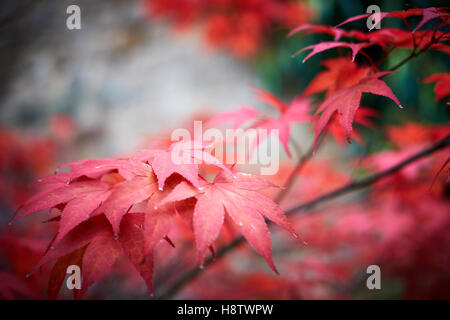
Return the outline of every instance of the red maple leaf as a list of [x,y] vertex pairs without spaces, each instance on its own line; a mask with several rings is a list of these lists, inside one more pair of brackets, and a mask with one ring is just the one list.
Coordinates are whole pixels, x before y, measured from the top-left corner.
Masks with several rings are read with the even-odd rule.
[[257,130],[257,136],[250,149],[253,150],[266,139],[269,137],[273,130],[278,130],[278,139],[283,147],[287,155],[290,157],[291,153],[289,149],[290,131],[291,133],[290,127],[292,123],[309,122],[312,118],[309,112],[311,109],[310,99],[301,97],[297,97],[292,100],[288,108],[285,107],[281,112],[278,118],[268,118],[260,121],[253,126],[254,129],[266,129],[269,134],[259,134],[262,132]]
[[173,179],[169,183],[170,187],[163,190],[165,191],[154,193],[148,201],[145,209],[144,236],[144,252],[147,254],[151,254],[158,243],[163,239],[164,239],[173,245],[171,241],[167,236],[172,228],[177,211],[174,203],[167,203],[163,204],[161,200],[167,197],[168,194],[180,183],[180,179]]
[[385,82],[379,79],[381,77],[392,72],[380,72],[366,77],[359,81],[359,83],[339,90],[330,95],[319,107],[316,112],[316,115],[320,115],[315,128],[315,133],[316,135],[314,145],[316,145],[319,136],[329,122],[331,118],[336,112],[340,115],[339,122],[345,130],[347,138],[348,140],[352,132],[352,123],[355,117],[355,114],[359,107],[361,98],[364,92],[385,96],[391,99],[400,107],[402,107],[400,103]]
[[146,283],[149,292],[153,293],[152,277],[153,277],[153,254],[145,254],[145,235],[143,226],[145,217],[143,213],[134,213],[132,214],[128,214],[123,218],[121,226],[121,231],[119,240],[125,253]]
[[315,33],[323,33],[328,34],[334,37],[334,41],[338,41],[344,33],[345,31],[341,29],[335,27],[318,25],[304,24],[303,24],[293,29],[288,33],[287,37],[290,37],[297,33],[305,31],[306,32],[310,34]]
[[323,42],[316,44],[311,45],[304,48],[296,52],[292,57],[295,57],[304,51],[309,49],[313,50],[301,61],[304,62],[314,55],[323,51],[338,47],[346,47],[352,49],[352,61],[354,61],[357,55],[361,49],[365,48],[374,44],[369,42],[355,43],[351,43],[335,41],[328,42]]
[[436,101],[440,100],[445,97],[450,95],[450,73],[438,73],[440,74],[435,74],[428,77],[423,80],[423,82],[428,83],[436,82],[436,84],[434,88],[435,95],[435,99]]
[[157,181],[150,167],[146,176],[136,176],[130,180],[128,180],[118,183],[113,186],[111,194],[96,211],[98,213],[104,213],[112,225],[114,233],[117,236],[119,232],[120,225],[122,218],[130,208],[139,203],[146,200],[157,191]]
[[[327,125],[327,130],[342,147],[348,139],[347,133],[345,128],[340,124],[340,118],[342,117],[339,113],[335,113]],[[354,123],[360,124],[370,128],[374,128],[374,124],[370,117],[374,117],[379,114],[374,110],[369,108],[359,107],[355,114],[354,119]],[[351,137],[360,144],[363,144],[363,139],[358,130],[353,128],[351,133]]]
[[232,128],[235,129],[241,128],[244,125],[258,118],[258,111],[251,107],[247,106],[240,106],[237,110],[229,111],[220,113],[212,117],[206,124],[207,127],[212,127],[219,124],[226,123],[232,123]]
[[124,253],[132,263],[145,281],[149,291],[153,292],[152,282],[153,268],[153,259],[151,254],[144,254],[144,233],[143,229],[144,217],[143,213],[134,213],[125,215],[122,221],[120,237],[117,241],[112,233],[112,229],[103,215],[92,218],[80,224],[71,231],[58,243],[52,245],[38,264],[33,267],[29,274],[33,273],[43,265],[56,260],[50,274],[48,290],[49,298],[56,298],[66,275],[67,268],[70,264],[80,266],[82,273],[82,289],[73,293],[78,297],[83,296],[90,286],[111,272],[114,264],[119,257]]
[[[385,28],[371,32],[363,32],[356,30],[346,30],[337,28],[350,22],[369,18],[373,14],[364,14],[352,17],[334,27],[329,26],[311,25],[307,24],[301,25],[292,30],[288,35],[289,36],[302,31],[309,33],[324,33],[333,36],[333,41],[327,42],[323,42],[306,47],[294,54],[295,56],[304,51],[312,48],[312,50],[303,61],[304,62],[312,56],[320,52],[337,47],[349,47],[352,51],[352,60],[354,60],[358,52],[362,53],[370,60],[361,49],[376,44],[386,49],[388,45],[395,47],[401,47],[439,50],[447,53],[450,52],[449,46],[444,42],[448,41],[448,33],[443,32],[436,30],[440,27],[448,24],[449,20],[449,15],[446,8],[437,8],[432,7],[424,9],[419,9],[415,8],[403,11],[379,12],[379,22],[386,17],[392,17],[402,19],[409,30],[396,29],[392,28]],[[432,30],[418,30],[429,21],[439,17],[442,21]],[[408,16],[423,15],[417,26],[412,30],[407,20]],[[342,37],[353,38],[364,42],[356,43],[350,43],[337,41]],[[369,31],[376,27],[375,23]]]
[[[69,164],[73,171],[68,173],[58,173],[38,181],[38,184],[47,188],[32,197],[18,210],[18,214],[14,221],[29,214],[58,206],[64,206],[61,213],[60,230],[56,242],[62,239],[65,234],[81,222],[93,215],[104,213],[113,227],[114,232],[118,234],[122,216],[134,205],[149,198],[157,190],[155,177],[149,164],[130,159],[99,159],[95,160],[87,160]],[[99,180],[103,177],[113,179],[105,175],[112,170],[116,170],[121,173],[120,177],[126,177],[130,180],[119,179],[109,183]],[[95,179],[86,178],[86,176],[95,177]]]
[[353,62],[349,58],[341,57],[321,61],[327,70],[323,71],[316,75],[301,95],[305,96],[325,91],[327,96],[328,96],[337,90],[342,88],[357,84],[362,79],[368,74],[370,68],[365,66],[359,66]]
[[[53,300],[57,298],[59,292],[66,277],[67,273],[67,268],[72,265],[82,266],[82,260],[86,247],[81,247],[83,248],[78,249],[59,258],[54,265],[50,273],[47,292],[48,294],[48,298]],[[74,289],[74,296],[78,296],[78,289]]]
[[[313,119],[309,113],[311,107],[311,103],[309,99],[300,96],[293,99],[289,105],[287,105],[273,94],[263,89],[258,88],[256,91],[258,98],[272,107],[279,112],[279,117],[268,117],[263,115],[257,116],[257,111],[249,107],[241,108],[235,111],[230,112],[220,113],[209,120],[209,125],[228,122],[232,122],[233,128],[237,128],[242,124],[258,118],[261,120],[255,122],[251,127],[254,129],[267,129],[264,131],[257,131],[256,136],[249,150],[253,151],[260,144],[269,137],[274,130],[278,130],[278,138],[288,156],[291,156],[288,145],[290,137],[290,126],[292,123],[307,122]],[[245,112],[241,114],[242,110]]]
[[175,21],[175,25],[180,29],[196,22],[203,26],[203,36],[209,46],[213,48],[222,48],[230,51],[238,57],[247,57],[256,53],[266,43],[267,34],[281,27],[290,28],[300,23],[304,23],[311,19],[313,12],[303,3],[295,1],[263,0],[251,1],[193,1],[189,2],[176,0],[145,0],[151,17],[157,17],[161,16],[168,17]]
[[240,232],[257,252],[262,255],[273,270],[277,272],[273,262],[271,249],[272,245],[268,228],[264,218],[267,218],[291,233],[297,238],[298,236],[277,204],[257,191],[274,185],[249,175],[238,174],[232,179],[220,173],[212,183],[205,182],[202,192],[183,182],[177,185],[173,190],[162,202],[162,204],[188,199],[193,197],[197,200],[193,214],[193,226],[198,254],[200,263],[203,263],[207,250],[217,238],[222,227],[226,213],[237,226]]
[[420,145],[424,145],[435,142],[441,139],[450,134],[450,127],[445,125],[426,125],[412,122],[408,122],[399,126],[388,126],[386,132],[387,135],[391,143],[398,147],[402,148]]
[[80,296],[83,296],[90,286],[110,273],[115,262],[122,252],[122,248],[120,242],[115,240],[110,233],[105,232],[98,235],[92,239],[84,252],[82,264],[82,285],[80,291]]
[[[112,225],[114,233],[118,235],[122,218],[130,208],[139,203],[147,200],[155,193],[162,189],[166,180],[174,173],[180,174],[194,185],[200,187],[197,163],[183,164],[185,163],[175,164],[172,160],[172,152],[177,147],[181,147],[182,157],[186,155],[191,162],[200,161],[215,165],[228,173],[232,173],[215,158],[204,150],[204,144],[200,147],[190,147],[190,142],[180,142],[172,145],[168,150],[143,150],[135,159],[104,159],[86,160],[63,165],[71,167],[72,171],[67,173],[58,173],[38,181],[38,185],[46,188],[32,197],[20,208],[19,213],[14,221],[35,212],[63,205],[61,215],[60,228],[55,243],[59,242],[70,230],[89,217],[104,213]],[[147,159],[152,159],[152,166],[146,163]],[[111,171],[118,172],[112,176]]]
[[[57,174],[58,175],[51,176],[46,179],[48,185],[47,188],[38,193],[25,202],[18,210],[18,214],[13,221],[13,222],[32,213],[55,207],[61,204],[68,203],[77,199],[82,199],[92,193],[96,194],[100,194],[107,191],[110,186],[108,184],[98,180],[90,179],[85,179],[68,184],[64,182],[67,177],[66,175],[61,176]],[[84,219],[90,212],[85,214],[81,213],[79,219]],[[55,181],[60,178],[65,180],[63,181]],[[91,210],[92,212],[96,207]]]
[[[440,8],[430,7],[425,9],[415,8],[406,10],[387,12],[379,12],[380,16],[379,21],[376,21],[377,23],[386,17],[391,17],[405,19],[411,16],[418,15],[423,15],[420,21],[417,25],[412,32],[414,32],[421,28],[424,24],[433,19],[438,18],[444,19],[450,15],[445,12],[445,8]],[[342,22],[335,27],[341,26],[350,22],[368,18],[373,14],[363,14],[356,16],[352,17]],[[372,30],[376,25],[375,23],[370,30]]]
[[171,144],[168,149],[147,149],[141,150],[135,158],[141,161],[149,161],[158,179],[158,186],[159,190],[163,191],[165,180],[175,173],[176,173],[182,176],[195,186],[200,188],[199,171],[198,164],[204,163],[216,166],[229,173],[231,173],[220,161],[209,153],[204,150],[213,145],[209,142],[199,141],[179,141]]
[[4,271],[0,271],[0,299],[11,300],[24,297],[36,299],[38,298],[30,289],[27,285],[24,279],[13,273]]

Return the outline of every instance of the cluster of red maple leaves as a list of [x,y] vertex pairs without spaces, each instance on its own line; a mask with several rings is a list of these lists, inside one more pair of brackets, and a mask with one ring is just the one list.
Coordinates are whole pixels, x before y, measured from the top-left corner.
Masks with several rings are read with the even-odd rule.
[[[231,260],[222,260],[206,274],[205,279],[188,287],[187,293],[197,297],[207,292],[205,298],[226,297],[251,298],[302,298],[345,297],[336,287],[345,287],[357,277],[361,267],[375,261],[384,266],[391,276],[406,280],[407,296],[450,296],[442,284],[447,276],[449,236],[448,202],[445,198],[449,182],[437,174],[448,162],[442,152],[417,162],[386,180],[376,184],[363,203],[339,204],[331,211],[320,211],[289,221],[282,209],[314,197],[332,186],[338,186],[351,179],[323,160],[306,165],[304,170],[293,173],[300,177],[286,192],[285,200],[280,205],[273,200],[294,168],[285,164],[277,175],[266,179],[246,173],[238,166],[227,166],[214,156],[214,146],[208,141],[163,142],[141,150],[131,157],[83,160],[59,166],[56,173],[36,181],[34,185],[39,191],[22,204],[15,214],[14,222],[39,211],[52,209],[51,221],[57,225],[57,232],[42,257],[27,273],[32,277],[37,270],[53,261],[48,283],[49,297],[56,297],[64,280],[68,265],[81,265],[83,284],[81,290],[74,290],[76,297],[82,297],[90,286],[110,273],[115,265],[125,258],[135,267],[151,293],[155,261],[169,270],[167,258],[194,243],[196,254],[185,254],[179,261],[203,265],[209,250],[214,257],[217,247],[240,234],[274,271],[278,272],[272,257],[272,242],[267,221],[271,221],[286,230],[299,245],[294,245],[286,238],[287,251],[298,250],[303,254],[298,263],[284,262],[280,279],[264,273],[235,273]],[[320,137],[326,131],[341,143],[352,138],[362,142],[362,136],[353,129],[353,124],[375,127],[370,117],[378,116],[376,110],[360,106],[363,92],[387,97],[402,107],[395,95],[382,78],[393,73],[400,65],[384,71],[363,49],[378,45],[388,53],[397,48],[410,48],[413,57],[431,48],[449,53],[448,33],[439,29],[448,24],[449,16],[445,9],[429,8],[381,13],[382,18],[402,18],[408,30],[390,28],[366,32],[340,29],[341,25],[369,16],[352,17],[337,27],[302,25],[290,32],[327,33],[334,37],[333,41],[319,43],[302,49],[312,51],[304,60],[323,51],[337,47],[351,48],[352,54],[322,61],[326,69],[317,75],[304,92],[287,104],[269,92],[259,89],[257,97],[278,110],[278,117],[270,117],[247,106],[210,117],[208,127],[229,122],[235,127],[277,129],[281,145],[290,157],[291,124],[301,122],[312,123],[315,133],[313,149],[319,148]],[[173,1],[150,1],[153,14],[171,14],[181,23],[208,16],[207,33],[229,45],[249,41],[255,43],[238,46],[245,54],[256,50],[266,29],[272,27],[273,22],[297,23],[296,17],[285,17],[294,4],[288,2],[262,1]],[[379,171],[390,167],[427,145],[445,137],[450,133],[448,126],[427,126],[412,124],[399,128],[392,127],[386,132],[394,149],[365,157],[360,165],[369,170]],[[429,76],[425,81],[436,81],[436,100],[448,96],[448,74]],[[191,162],[178,164],[170,157],[175,147]],[[422,16],[420,22],[411,30],[407,18],[414,15]],[[325,99],[317,105],[312,97],[318,93],[325,93]],[[367,64],[356,64],[355,57],[360,54],[367,57]],[[422,28],[431,20],[439,21],[431,30]],[[227,30],[224,34],[212,30],[222,24]],[[357,39],[358,43],[342,42],[342,38]],[[299,240],[298,233],[308,245]]]
[[156,17],[170,18],[178,30],[198,23],[202,25],[205,42],[212,48],[223,48],[238,57],[248,57],[258,52],[265,43],[269,33],[279,28],[292,28],[302,23],[306,23],[312,19],[313,13],[306,5],[295,1],[265,0],[211,0],[207,1],[197,0],[192,1],[178,0],[146,0],[146,4],[150,17]]

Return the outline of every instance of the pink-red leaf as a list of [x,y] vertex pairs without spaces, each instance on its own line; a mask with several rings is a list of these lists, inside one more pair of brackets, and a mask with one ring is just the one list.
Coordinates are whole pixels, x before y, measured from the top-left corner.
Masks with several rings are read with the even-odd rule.
[[276,203],[256,191],[274,185],[264,182],[259,178],[252,179],[250,175],[237,175],[231,178],[219,173],[213,183],[206,183],[202,192],[193,188],[186,184],[179,184],[163,202],[178,201],[190,198],[194,193],[197,200],[195,207],[193,219],[194,231],[200,263],[203,262],[206,252],[218,236],[224,221],[224,213],[230,216],[237,226],[242,234],[256,251],[264,257],[271,268],[276,272],[271,253],[271,241],[269,233],[264,217],[274,222],[297,237],[297,235],[291,226],[286,217]]
[[219,124],[226,123],[232,123],[232,128],[237,129],[248,123],[255,120],[258,116],[258,112],[254,108],[246,106],[240,106],[237,110],[229,111],[220,113],[214,116],[207,122],[206,127],[212,127]]
[[65,206],[61,213],[61,217],[59,227],[58,234],[55,240],[54,244],[58,243],[66,234],[76,226],[88,218],[92,212],[98,208],[105,199],[109,196],[111,192],[109,188],[107,189],[100,191],[95,191],[88,193],[83,194],[76,198],[69,201]]
[[100,280],[105,276],[110,273],[115,262],[121,253],[121,247],[119,241],[114,240],[111,234],[103,234],[98,236],[91,241],[86,250],[83,257],[82,272],[82,284],[80,292],[80,296],[83,296],[89,287],[96,282]]
[[121,220],[123,216],[132,206],[149,198],[153,193],[157,191],[155,177],[151,174],[148,176],[136,176],[130,180],[118,183],[114,186],[111,194],[108,198],[97,210],[100,213],[104,213],[112,225],[114,233],[118,235]]
[[76,181],[70,184],[62,183],[57,184],[54,186],[39,193],[26,202],[26,204],[22,207],[14,221],[33,213],[43,210],[55,207],[60,204],[63,204],[77,198],[82,197],[94,192],[103,192],[110,187],[109,185],[103,182],[96,180],[88,180],[84,181]]
[[450,95],[450,73],[442,73],[438,74],[435,74],[428,77],[423,80],[425,83],[429,83],[436,82],[436,84],[434,88],[435,96],[435,100],[437,101],[442,99],[445,97]]
[[128,214],[123,218],[121,226],[121,231],[119,240],[122,246],[124,252],[143,278],[147,286],[149,292],[153,295],[153,287],[152,283],[153,271],[153,258],[152,254],[146,255],[144,253],[144,231],[143,227],[144,221],[144,214],[140,213],[135,214]]
[[110,226],[103,215],[99,215],[84,222],[79,225],[71,231],[56,245],[50,248],[39,262],[39,263],[35,265],[29,273],[29,275],[33,274],[38,269],[45,264],[55,260],[70,253],[83,247],[88,244],[97,237],[101,237],[107,234],[112,235]]
[[295,53],[293,56],[294,57],[298,55],[304,51],[309,49],[313,50],[301,61],[304,62],[314,55],[323,51],[338,47],[346,47],[352,49],[352,61],[354,61],[356,56],[360,50],[369,46],[373,44],[367,42],[357,43],[350,43],[334,41],[329,42],[323,42],[316,44],[311,45],[304,48]]
[[165,182],[172,174],[176,173],[180,175],[197,187],[200,187],[199,171],[198,164],[203,163],[213,165],[220,168],[226,172],[231,172],[220,161],[204,150],[204,149],[212,144],[210,142],[194,141],[180,141],[172,144],[168,150],[142,150],[137,159],[142,160],[149,160],[156,175],[158,180],[158,189],[163,191]]
[[350,137],[352,130],[352,124],[356,112],[360,105],[360,101],[363,93],[365,92],[378,95],[382,95],[391,99],[400,107],[402,107],[400,103],[386,83],[378,78],[379,78],[391,72],[380,72],[367,77],[363,78],[358,84],[338,90],[326,99],[320,106],[316,112],[316,114],[320,114],[315,130],[316,135],[315,140],[315,145],[319,136],[335,112],[340,114],[339,122],[346,132],[347,138]]

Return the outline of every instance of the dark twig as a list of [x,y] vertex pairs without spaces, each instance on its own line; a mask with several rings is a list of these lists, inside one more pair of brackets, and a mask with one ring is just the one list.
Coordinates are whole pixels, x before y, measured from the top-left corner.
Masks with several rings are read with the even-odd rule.
[[446,147],[450,146],[450,135],[447,135],[445,138],[437,142],[433,145],[413,155],[401,162],[385,170],[381,171],[363,179],[358,180],[354,180],[345,185],[301,205],[290,209],[286,211],[286,214],[291,214],[298,211],[305,211],[310,209],[318,204],[335,198],[343,194],[369,186],[381,179],[398,171],[407,165],[433,153]]

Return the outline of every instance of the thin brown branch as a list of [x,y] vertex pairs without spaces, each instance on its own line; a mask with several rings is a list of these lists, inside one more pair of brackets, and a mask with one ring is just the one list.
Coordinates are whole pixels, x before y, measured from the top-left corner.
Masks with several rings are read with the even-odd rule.
[[[286,214],[294,214],[307,211],[319,204],[338,197],[344,194],[364,188],[369,186],[383,178],[397,172],[406,166],[422,158],[430,155],[449,146],[450,146],[450,135],[447,135],[446,137],[421,151],[416,153],[399,163],[385,170],[376,173],[360,180],[354,180],[330,192],[324,194],[314,199],[303,204],[290,209],[286,211]],[[216,260],[219,259],[245,241],[243,237],[238,237],[228,244],[217,250],[215,259],[210,258],[205,261],[203,269],[195,268],[188,271],[184,274],[166,291],[158,299],[169,299],[173,297],[186,285],[193,280],[206,268]]]
[[435,38],[435,36],[438,28],[435,28],[431,39],[423,48],[418,51],[416,50],[417,48],[416,47],[411,51],[410,55],[389,69],[389,71],[393,71],[399,68],[415,57],[416,57],[428,50],[432,45],[439,42],[440,40],[446,33],[442,33],[441,37]]

